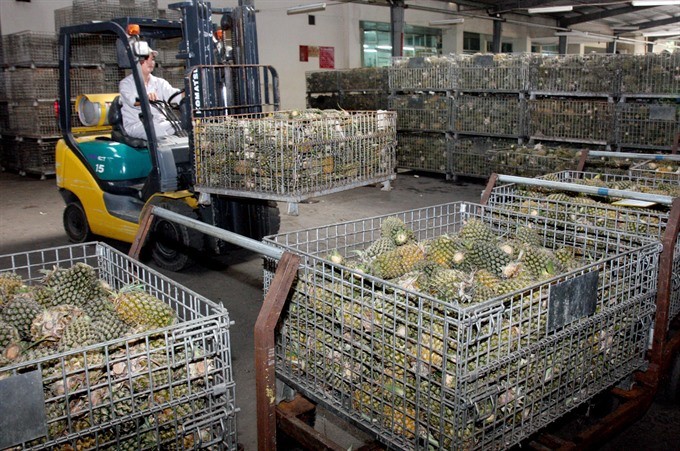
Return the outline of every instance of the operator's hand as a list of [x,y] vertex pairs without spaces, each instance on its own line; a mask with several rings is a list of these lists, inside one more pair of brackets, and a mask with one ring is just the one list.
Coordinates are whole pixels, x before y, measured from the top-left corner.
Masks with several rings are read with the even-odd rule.
[[149,92],[148,94],[148,98],[150,102],[158,101],[158,97],[156,93],[154,92]]

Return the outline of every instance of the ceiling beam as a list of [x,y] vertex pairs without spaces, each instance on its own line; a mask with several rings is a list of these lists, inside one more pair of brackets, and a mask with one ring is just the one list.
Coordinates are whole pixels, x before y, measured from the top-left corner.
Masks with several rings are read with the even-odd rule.
[[572,25],[599,20],[624,14],[638,12],[645,9],[654,8],[650,6],[642,7],[636,7],[628,6],[626,7],[604,10],[603,10],[596,13],[584,14],[580,16],[571,18],[565,18],[562,20],[562,24],[567,27]]
[[669,18],[651,21],[640,23],[631,23],[631,25],[639,26],[638,31],[640,30],[670,25],[676,24],[680,23],[680,16],[678,16]]

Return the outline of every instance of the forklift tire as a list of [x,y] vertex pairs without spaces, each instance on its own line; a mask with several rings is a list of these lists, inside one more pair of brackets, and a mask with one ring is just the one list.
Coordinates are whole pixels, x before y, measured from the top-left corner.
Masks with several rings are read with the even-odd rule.
[[664,381],[665,386],[663,391],[665,392],[663,398],[665,403],[671,405],[680,405],[680,353],[677,353],[672,359],[671,366],[670,364],[668,379]]
[[82,243],[91,240],[92,236],[85,212],[80,202],[76,200],[66,205],[63,215],[63,222],[64,228],[68,237],[71,242]]
[[[151,254],[154,261],[161,268],[176,272],[180,271],[190,266],[195,262],[191,255],[197,254],[201,248],[203,236],[200,232],[185,226],[160,218],[156,218],[151,229],[151,236],[152,240]],[[157,206],[188,217],[196,218],[195,212],[187,205],[180,201],[170,201],[166,200],[160,202]]]

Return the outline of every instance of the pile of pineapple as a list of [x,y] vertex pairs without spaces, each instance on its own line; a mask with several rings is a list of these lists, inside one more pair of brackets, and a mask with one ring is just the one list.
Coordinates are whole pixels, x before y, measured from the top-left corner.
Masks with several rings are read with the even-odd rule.
[[[656,206],[652,208],[624,207],[612,208],[611,202],[620,199],[611,197],[605,198],[599,196],[563,191],[556,189],[528,188],[522,188],[517,191],[522,196],[532,197],[532,200],[525,200],[518,204],[505,204],[504,208],[514,209],[524,214],[545,216],[563,221],[633,233],[639,233],[651,236],[660,236],[663,231],[663,225],[659,218],[667,211],[664,206]],[[680,196],[680,186],[676,183],[657,183],[654,187],[626,179],[606,181],[603,177],[597,175],[588,178],[569,180],[570,183],[580,184],[602,188],[621,190],[676,197]],[[553,174],[544,177],[545,180],[561,182],[559,175]]]
[[482,220],[474,218],[468,220],[457,234],[445,234],[429,240],[417,242],[414,237],[414,232],[396,217],[387,217],[381,225],[381,236],[364,250],[356,252],[356,258],[343,258],[335,250],[329,257],[332,261],[391,282],[403,288],[428,294],[447,302],[453,302],[465,306],[519,290],[583,265],[572,248],[564,247],[555,251],[542,246],[543,240],[537,231],[529,225],[520,225],[513,236],[499,236]]
[[[140,449],[167,440],[172,442],[168,447],[191,447],[192,436],[182,437],[174,423],[181,418],[205,407],[204,399],[180,400],[204,382],[211,360],[202,358],[205,354],[200,349],[188,350],[185,343],[166,343],[164,334],[149,332],[178,322],[175,311],[168,305],[139,286],[129,286],[115,292],[99,277],[93,267],[79,262],[67,268],[55,267],[47,273],[40,284],[27,285],[18,274],[10,272],[0,273],[0,380],[25,371],[40,369],[42,373],[49,441],[77,433],[77,437],[53,449],[63,449],[87,449],[93,447],[124,449]],[[131,419],[130,414],[147,410],[147,417]],[[99,425],[116,419],[120,424],[101,429]],[[44,442],[45,437],[31,442],[31,446]],[[76,351],[88,345],[88,350]],[[111,341],[128,337],[125,341]],[[173,406],[162,407],[172,401]]]

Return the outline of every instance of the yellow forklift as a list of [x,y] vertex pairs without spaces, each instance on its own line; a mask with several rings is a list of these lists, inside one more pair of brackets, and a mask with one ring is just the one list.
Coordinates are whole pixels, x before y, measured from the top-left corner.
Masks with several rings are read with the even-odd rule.
[[[63,217],[65,231],[72,242],[83,242],[98,236],[133,243],[144,208],[155,205],[256,240],[279,231],[280,215],[275,203],[262,199],[201,193],[194,191],[195,174],[192,121],[201,116],[252,113],[279,109],[278,77],[274,68],[259,65],[253,0],[239,0],[238,7],[213,10],[208,2],[194,0],[168,5],[181,12],[181,21],[125,17],[109,21],[62,27],[59,35],[60,75],[58,113],[62,137],[56,145],[56,183],[66,204]],[[73,92],[78,88],[71,77],[78,65],[74,50],[84,37],[101,39],[102,45],[114,45],[120,72],[132,73],[139,95],[139,102],[147,140],[137,139],[127,135],[123,126],[118,95],[110,92]],[[151,225],[148,244],[152,258],[162,268],[179,271],[192,262],[192,256],[207,254],[220,255],[231,249],[226,243],[187,227],[157,217]],[[146,93],[139,62],[164,40],[178,41],[176,58],[184,61],[185,75],[178,108],[172,108],[169,102],[150,102]],[[157,138],[152,122],[152,108],[161,113],[174,124],[176,134]],[[219,27],[212,22],[212,12],[222,13]],[[78,125],[70,106],[74,96],[79,120]],[[231,35],[231,47],[226,45],[227,35]],[[259,82],[263,76],[268,83]]]

